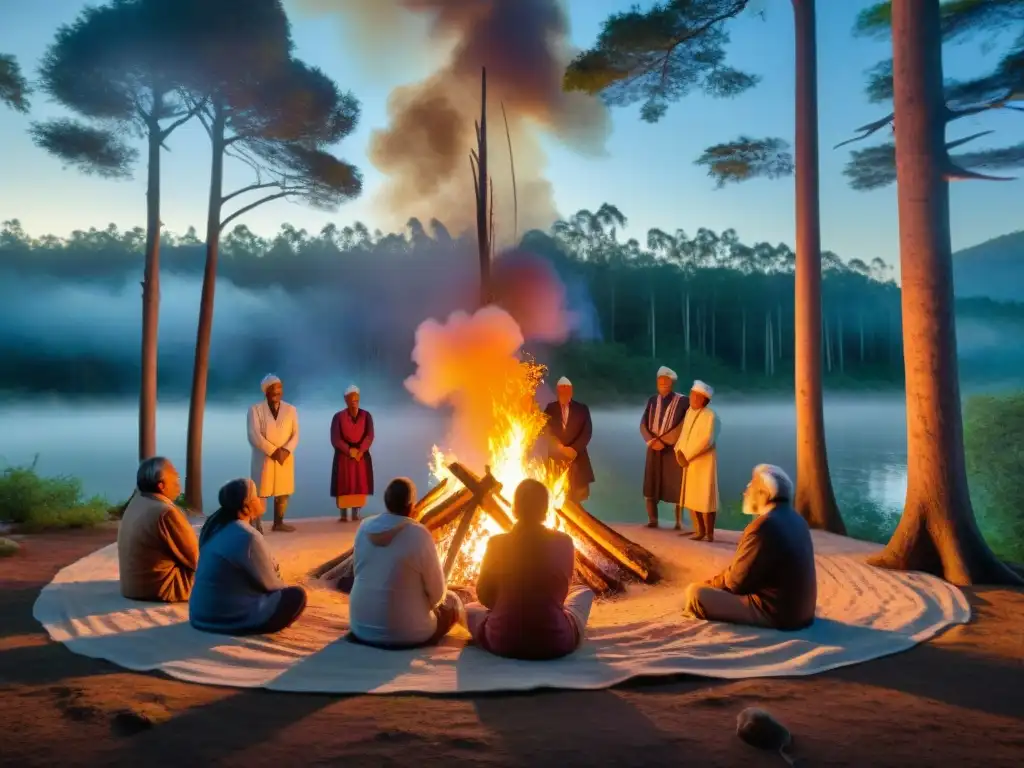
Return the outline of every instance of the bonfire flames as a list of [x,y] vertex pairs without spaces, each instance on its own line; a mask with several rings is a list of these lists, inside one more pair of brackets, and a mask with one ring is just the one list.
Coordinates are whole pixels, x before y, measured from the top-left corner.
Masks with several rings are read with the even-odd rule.
[[[515,488],[523,479],[532,478],[544,483],[552,494],[546,525],[561,527],[555,512],[565,500],[569,482],[565,470],[551,462],[537,446],[547,419],[536,402],[536,391],[546,371],[543,366],[529,359],[520,359],[519,351],[524,341],[519,325],[507,312],[492,305],[471,315],[456,311],[444,325],[429,319],[418,328],[413,358],[419,369],[405,384],[418,401],[435,408],[447,403],[453,410],[446,451],[435,445],[430,465],[431,479],[437,483],[447,481],[438,502],[457,493],[462,486],[446,467],[456,460],[482,475],[488,467],[503,489],[498,501],[512,520],[510,503]],[[489,537],[503,530],[486,512],[479,512],[456,558],[450,581],[454,583],[470,583],[475,580]],[[455,524],[440,538],[440,555],[445,559],[455,528]]]

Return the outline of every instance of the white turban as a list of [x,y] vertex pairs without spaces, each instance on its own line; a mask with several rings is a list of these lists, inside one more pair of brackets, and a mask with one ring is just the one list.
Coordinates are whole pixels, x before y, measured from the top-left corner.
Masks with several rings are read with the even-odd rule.
[[567,377],[563,376],[557,382],[557,387],[567,386],[571,387],[572,385],[571,381]]
[[273,374],[268,374],[261,382],[261,388],[262,392],[266,393],[270,386],[274,384],[282,384],[281,379],[277,376]]
[[665,366],[663,366],[658,369],[657,374],[657,378],[667,377],[673,381],[677,381],[678,377],[675,371]]
[[359,394],[360,391],[359,387],[352,383],[349,387],[344,390],[344,396],[347,397],[353,394]]
[[764,486],[768,493],[768,502],[783,501],[791,501],[794,489],[792,481],[784,470],[776,465],[766,464],[761,464],[754,468],[753,474]]
[[690,390],[705,395],[710,400],[713,396],[714,390],[710,385],[700,380],[695,380]]

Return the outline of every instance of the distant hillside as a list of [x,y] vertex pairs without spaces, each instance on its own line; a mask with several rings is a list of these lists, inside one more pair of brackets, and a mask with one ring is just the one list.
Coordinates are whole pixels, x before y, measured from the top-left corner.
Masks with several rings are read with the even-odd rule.
[[999,301],[1024,302],[1024,231],[1016,231],[954,253],[954,284],[957,297],[962,298],[984,297]]

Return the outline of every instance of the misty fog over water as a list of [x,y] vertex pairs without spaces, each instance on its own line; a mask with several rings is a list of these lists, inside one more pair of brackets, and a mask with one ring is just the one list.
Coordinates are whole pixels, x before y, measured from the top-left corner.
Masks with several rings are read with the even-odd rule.
[[[0,406],[0,420],[5,424],[0,463],[26,464],[39,454],[38,470],[46,474],[70,474],[82,478],[86,491],[122,501],[133,490],[137,445],[137,409],[134,403],[89,405],[33,401]],[[902,396],[826,397],[825,412],[830,466],[836,494],[852,533],[894,523],[904,499],[906,463],[905,412]],[[735,510],[754,464],[772,461],[795,473],[795,421],[792,401],[721,397],[714,404],[722,420],[719,454],[722,507]],[[634,408],[595,409],[591,454],[597,477],[588,508],[607,521],[641,521],[644,517],[641,493],[644,447],[637,430],[643,403]],[[384,484],[397,474],[411,476],[423,491],[428,483],[427,465],[433,443],[444,447],[445,415],[412,405],[385,404],[364,386],[362,406],[373,413],[377,437],[372,449],[376,476],[376,495],[369,501],[367,512],[379,511]],[[296,489],[289,515],[300,517],[337,514],[328,490],[333,450],[328,439],[331,415],[343,405],[297,398],[291,401],[299,408],[300,441],[296,454]],[[217,490],[227,480],[248,474],[250,453],[245,432],[247,402],[211,404],[207,410],[204,434],[204,499],[207,505],[215,503]],[[184,469],[187,404],[162,404],[158,413],[158,450]],[[724,515],[728,527],[735,527],[743,518]],[[672,515],[668,505],[663,505],[662,515]]]

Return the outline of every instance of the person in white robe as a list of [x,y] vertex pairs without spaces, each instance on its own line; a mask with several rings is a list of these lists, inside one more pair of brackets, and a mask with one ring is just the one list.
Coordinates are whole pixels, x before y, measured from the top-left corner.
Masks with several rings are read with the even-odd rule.
[[289,499],[294,491],[294,452],[299,440],[299,426],[296,407],[283,401],[283,385],[281,379],[270,373],[261,383],[264,400],[250,407],[248,412],[247,435],[252,449],[251,464],[251,478],[256,486],[259,497],[263,499],[273,499],[274,520],[272,530],[280,532],[292,532],[295,528],[284,522]]
[[720,427],[720,420],[709,404],[713,395],[713,387],[697,379],[692,385],[689,398],[689,407],[683,420],[681,432],[674,448],[676,458],[683,471],[679,506],[689,510],[694,531],[685,533],[696,540],[714,541],[714,532],[719,500],[719,492],[717,458],[717,446]]

